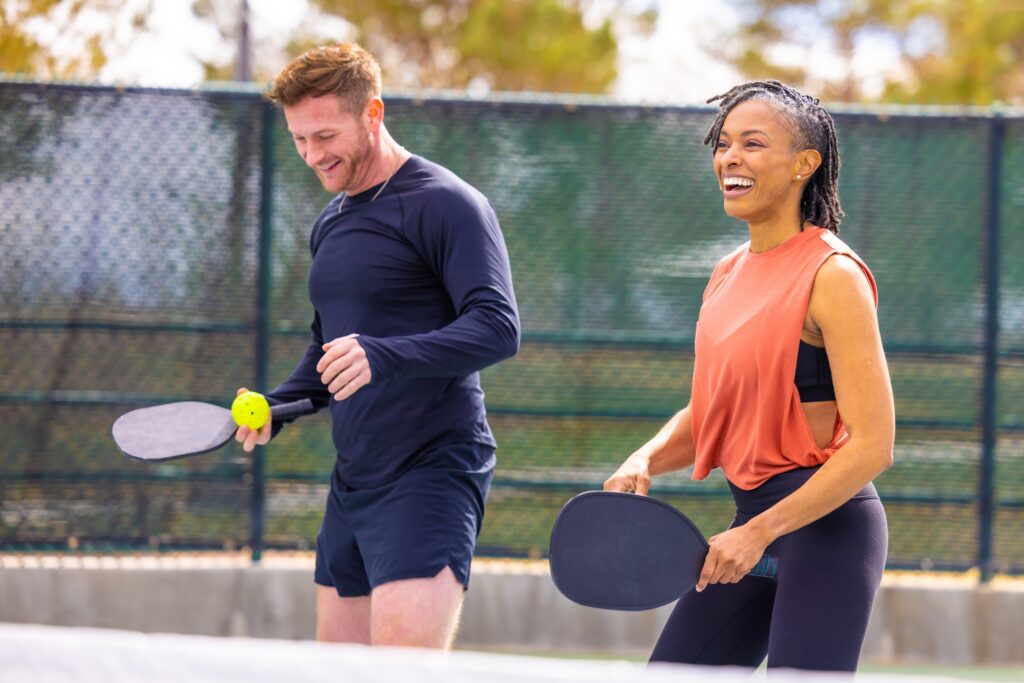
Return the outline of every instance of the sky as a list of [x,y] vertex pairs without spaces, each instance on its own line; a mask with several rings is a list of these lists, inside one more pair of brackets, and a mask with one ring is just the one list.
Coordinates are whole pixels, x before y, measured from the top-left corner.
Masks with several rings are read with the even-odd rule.
[[[602,0],[606,3],[632,2],[642,6],[657,4],[659,12],[656,28],[649,37],[619,31],[620,51],[619,76],[611,93],[615,98],[635,102],[665,102],[698,103],[744,80],[734,69],[709,56],[704,46],[719,40],[739,20],[728,0]],[[191,11],[192,0],[155,0],[148,21],[150,32],[145,40],[131,40],[133,30],[126,20],[117,32],[116,41],[128,47],[113,50],[112,58],[100,73],[100,82],[162,87],[195,87],[203,81],[202,60],[219,62],[231,60],[232,47],[224,42],[212,25],[196,18]],[[280,54],[289,36],[308,19],[308,0],[250,0],[252,42],[262,47],[253,58],[264,61],[265,72],[273,73],[284,64],[267,61],[269,55]],[[895,51],[882,44],[870,44],[859,51],[852,67],[868,92],[881,87],[882,77],[895,61]],[[774,55],[781,60],[834,75],[845,67],[823,40],[808,49],[794,47]],[[313,27],[327,40],[345,38],[346,24],[340,20],[316,22]],[[148,0],[126,0],[125,7],[137,7]]]
[[[160,87],[195,87],[203,81],[204,73],[201,60],[216,61],[231,59],[232,47],[225,45],[213,25],[195,17],[191,8],[192,0],[153,0],[153,10],[148,19],[151,36],[145,41],[133,41],[130,49],[114,58],[101,70],[100,81]],[[290,33],[298,27],[306,13],[307,0],[250,0],[250,30],[255,41],[266,40],[283,47]],[[141,0],[130,0],[127,6],[138,5]]]
[[718,1],[690,2],[668,0],[659,3],[659,18],[654,34],[650,37],[624,36],[620,45],[619,77],[613,94],[624,99],[641,101],[660,100],[688,102],[703,102],[709,97],[728,89],[743,79],[734,69],[710,57],[699,42],[711,39],[719,32],[727,30],[737,19],[727,3]]

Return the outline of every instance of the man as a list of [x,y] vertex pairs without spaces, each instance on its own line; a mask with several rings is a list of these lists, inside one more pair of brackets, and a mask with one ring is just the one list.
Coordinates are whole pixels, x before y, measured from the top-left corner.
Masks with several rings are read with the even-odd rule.
[[[312,226],[309,290],[314,312],[310,347],[288,378],[267,396],[272,404],[307,397],[331,412],[337,458],[323,521],[317,539],[317,637],[329,641],[450,649],[456,631],[471,560],[494,465],[496,444],[487,422],[478,370],[514,355],[519,346],[519,321],[506,250],[496,215],[485,197],[450,171],[404,150],[385,129],[379,66],[368,52],[353,43],[312,49],[284,68],[267,97],[281,105],[297,150],[328,191],[337,194]],[[240,426],[236,436],[246,450],[267,442],[282,425],[277,422],[256,432]]]

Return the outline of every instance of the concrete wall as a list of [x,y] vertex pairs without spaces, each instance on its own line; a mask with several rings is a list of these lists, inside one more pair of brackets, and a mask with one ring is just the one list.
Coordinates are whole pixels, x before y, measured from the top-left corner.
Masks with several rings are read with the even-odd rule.
[[[51,564],[0,566],[0,621],[207,635],[310,639],[314,637],[314,596],[311,566],[247,566],[171,566],[157,561],[150,566],[99,563]],[[983,587],[968,579],[939,579],[913,575],[887,575],[877,601],[863,652],[863,661],[941,664],[1024,665],[1024,582],[1004,580]],[[463,649],[554,650],[596,653],[645,654],[650,650],[671,608],[635,613],[612,612],[578,607],[558,594],[543,563],[476,562],[457,644]]]

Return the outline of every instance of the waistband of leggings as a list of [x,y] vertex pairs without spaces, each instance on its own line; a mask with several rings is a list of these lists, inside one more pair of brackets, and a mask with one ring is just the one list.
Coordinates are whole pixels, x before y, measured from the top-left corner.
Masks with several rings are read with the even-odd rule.
[[[796,490],[817,472],[820,466],[806,468],[798,468],[777,474],[756,488],[751,490],[742,489],[728,481],[735,504],[738,510],[752,514],[756,514],[770,507]],[[869,482],[850,499],[878,499],[878,495],[873,483]]]

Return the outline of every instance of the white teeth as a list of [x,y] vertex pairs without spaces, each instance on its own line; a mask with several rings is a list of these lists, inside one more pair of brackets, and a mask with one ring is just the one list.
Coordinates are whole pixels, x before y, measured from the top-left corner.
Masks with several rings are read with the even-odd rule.
[[723,179],[723,185],[727,188],[739,186],[750,187],[754,186],[754,181],[751,179],[739,177],[731,177]]

